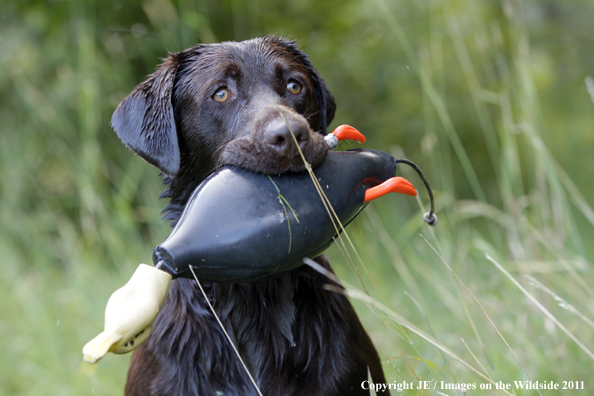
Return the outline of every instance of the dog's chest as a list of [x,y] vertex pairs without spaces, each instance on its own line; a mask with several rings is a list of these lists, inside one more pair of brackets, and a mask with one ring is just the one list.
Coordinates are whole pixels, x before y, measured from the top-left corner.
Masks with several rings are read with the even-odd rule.
[[[204,283],[205,290],[228,334],[251,374],[264,394],[301,395],[309,388],[324,383],[331,391],[347,369],[348,352],[345,348],[346,332],[342,317],[343,303],[340,296],[322,289],[323,282],[308,269],[304,268],[270,280],[246,285],[221,285]],[[149,348],[155,348],[154,356],[168,360],[161,362],[162,376],[168,377],[164,383],[172,383],[171,377],[177,377],[175,394],[191,393],[198,389],[198,394],[251,395],[255,388],[223,330],[214,317],[195,283],[178,278],[179,285],[174,285],[160,315],[154,325]],[[169,317],[168,312],[185,312],[183,316]]]

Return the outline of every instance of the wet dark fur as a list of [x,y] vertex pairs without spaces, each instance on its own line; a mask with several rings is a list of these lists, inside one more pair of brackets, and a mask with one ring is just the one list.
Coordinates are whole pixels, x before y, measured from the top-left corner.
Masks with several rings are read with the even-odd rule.
[[[199,183],[221,164],[230,164],[269,174],[304,170],[302,159],[279,156],[263,138],[282,119],[310,136],[301,144],[307,159],[314,166],[321,162],[328,151],[322,135],[335,114],[334,100],[323,81],[302,52],[292,42],[272,37],[242,42],[200,45],[169,56],[157,71],[137,87],[120,105],[114,114],[112,125],[127,146],[163,172],[168,187],[162,196],[170,198],[166,216],[175,224],[190,194]],[[385,382],[378,355],[349,302],[343,295],[325,290],[322,285],[332,282],[307,266],[268,280],[243,285],[203,283],[206,293],[264,395],[369,395],[360,385],[368,378],[368,367],[375,382]],[[147,341],[133,353],[125,395],[257,395],[256,391],[194,281],[176,278]],[[215,102],[212,95],[222,87],[228,88],[231,97],[224,103]],[[303,88],[299,95],[287,94],[287,81],[297,81]],[[331,269],[324,256],[315,259],[326,268]]]

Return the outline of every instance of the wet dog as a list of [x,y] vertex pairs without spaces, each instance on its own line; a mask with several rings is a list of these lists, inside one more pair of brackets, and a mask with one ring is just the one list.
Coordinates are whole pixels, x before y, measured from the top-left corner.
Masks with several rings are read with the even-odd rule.
[[[335,113],[335,99],[304,53],[291,41],[269,36],[242,42],[199,45],[179,53],[170,54],[161,66],[123,100],[113,115],[112,126],[125,144],[138,155],[161,171],[168,186],[162,196],[170,199],[165,217],[176,224],[192,191],[220,165],[232,165],[267,174],[305,171],[299,148],[313,168],[322,162],[329,148],[322,138]],[[368,379],[368,371],[377,384],[385,381],[378,355],[349,302],[343,295],[325,290],[322,286],[332,282],[306,266],[267,280],[246,284],[220,284],[204,282],[205,291],[263,395],[369,395],[360,384]],[[196,283],[185,279],[176,279],[154,324],[149,339],[133,353],[125,395],[258,395],[257,391],[221,328],[210,311]],[[315,261],[331,271],[326,257],[320,256]]]

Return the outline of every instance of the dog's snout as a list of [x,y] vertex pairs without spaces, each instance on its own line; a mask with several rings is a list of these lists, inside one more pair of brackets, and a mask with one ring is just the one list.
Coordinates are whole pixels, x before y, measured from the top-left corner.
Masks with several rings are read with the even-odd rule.
[[264,134],[264,138],[269,147],[278,155],[289,159],[293,159],[299,155],[299,151],[298,146],[303,151],[310,137],[309,127],[306,122],[292,121],[287,121],[283,119],[277,119],[270,123],[265,129]]

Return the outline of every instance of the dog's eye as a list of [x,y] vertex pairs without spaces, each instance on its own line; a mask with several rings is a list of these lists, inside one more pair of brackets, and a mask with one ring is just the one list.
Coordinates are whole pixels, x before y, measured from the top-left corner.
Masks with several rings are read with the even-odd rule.
[[295,95],[300,93],[302,89],[301,85],[294,81],[290,81],[287,85],[287,89],[291,94],[295,94]]
[[221,88],[223,89],[219,89],[213,96],[213,99],[218,102],[222,102],[220,103],[227,101],[229,97],[229,91],[225,88]]

